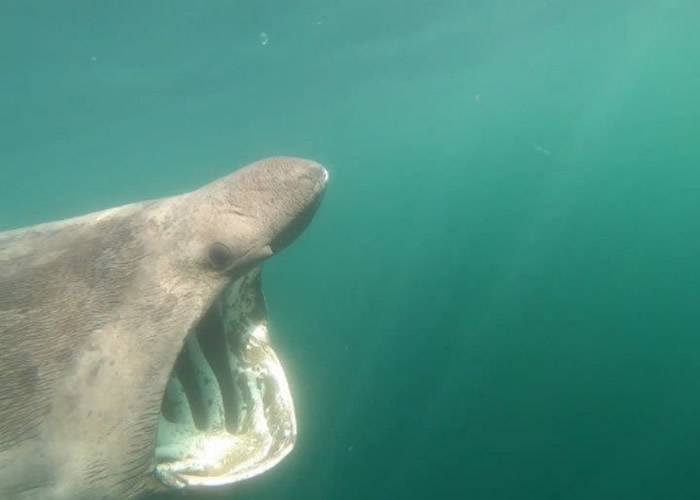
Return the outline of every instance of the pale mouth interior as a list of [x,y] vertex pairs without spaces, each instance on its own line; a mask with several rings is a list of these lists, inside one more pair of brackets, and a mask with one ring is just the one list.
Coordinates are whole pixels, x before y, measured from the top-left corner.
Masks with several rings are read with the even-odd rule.
[[296,437],[296,422],[293,403],[286,378],[278,357],[270,345],[267,329],[265,305],[261,290],[259,269],[254,269],[228,286],[190,334],[172,372],[162,404],[156,444],[156,477],[166,486],[174,488],[220,486],[230,484],[264,472],[275,465],[291,451]]

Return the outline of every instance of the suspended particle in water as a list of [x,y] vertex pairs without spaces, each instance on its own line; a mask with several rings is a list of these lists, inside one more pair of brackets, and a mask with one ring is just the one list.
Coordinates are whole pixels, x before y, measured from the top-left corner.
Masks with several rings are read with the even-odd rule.
[[264,46],[268,44],[269,40],[269,38],[266,32],[260,32],[259,36],[260,42],[261,45]]
[[536,152],[545,156],[551,156],[551,151],[536,143],[532,142],[531,141],[531,146]]

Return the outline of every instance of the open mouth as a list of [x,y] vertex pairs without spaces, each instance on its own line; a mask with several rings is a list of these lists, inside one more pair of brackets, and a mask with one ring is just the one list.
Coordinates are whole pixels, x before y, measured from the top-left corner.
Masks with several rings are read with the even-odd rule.
[[216,300],[187,338],[170,377],[162,403],[156,443],[156,460],[155,475],[164,485],[174,488],[219,486],[233,483],[264,472],[275,465],[290,452],[295,442],[297,430],[292,398],[282,366],[270,343],[267,331],[266,310],[261,288],[260,269],[255,268],[229,285]]

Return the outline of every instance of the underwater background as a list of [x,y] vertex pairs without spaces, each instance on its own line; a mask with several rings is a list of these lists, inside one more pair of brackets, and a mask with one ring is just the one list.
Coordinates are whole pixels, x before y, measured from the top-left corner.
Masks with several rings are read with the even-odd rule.
[[306,156],[325,163],[332,177],[321,211],[301,239],[265,266],[264,278],[273,338],[285,365],[297,406],[299,437],[295,451],[276,468],[233,489],[234,499],[700,499],[700,58],[700,2],[688,0],[635,0],[253,1],[192,2],[2,1],[0,10],[0,230],[63,218],[125,203],[189,191],[261,157],[280,154]]

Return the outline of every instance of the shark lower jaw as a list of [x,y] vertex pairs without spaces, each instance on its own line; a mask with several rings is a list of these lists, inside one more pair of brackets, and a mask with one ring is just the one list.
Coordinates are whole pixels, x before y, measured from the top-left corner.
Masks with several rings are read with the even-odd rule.
[[232,283],[221,294],[189,335],[172,371],[162,403],[156,443],[154,476],[168,488],[203,488],[228,485],[262,473],[274,466],[290,452],[295,442],[297,429],[292,397],[282,366],[269,341],[264,300],[261,289],[260,270],[256,268]]

